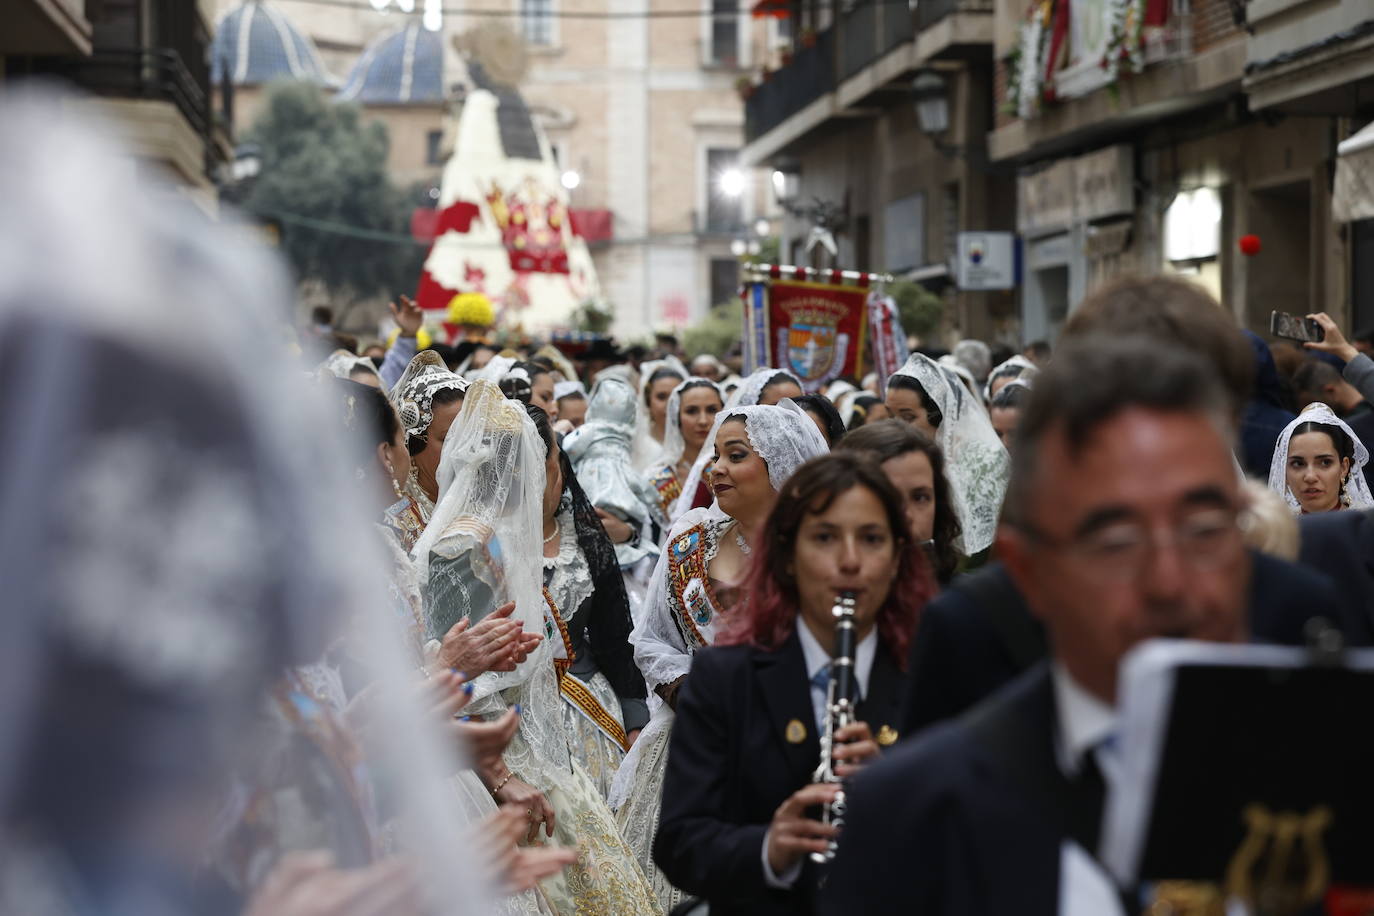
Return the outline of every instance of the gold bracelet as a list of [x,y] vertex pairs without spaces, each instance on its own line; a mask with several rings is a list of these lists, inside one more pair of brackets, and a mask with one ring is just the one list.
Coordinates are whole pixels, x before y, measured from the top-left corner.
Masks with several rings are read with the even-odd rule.
[[507,774],[501,778],[497,785],[492,789],[490,790],[493,800],[512,777],[513,779],[513,771],[508,770]]

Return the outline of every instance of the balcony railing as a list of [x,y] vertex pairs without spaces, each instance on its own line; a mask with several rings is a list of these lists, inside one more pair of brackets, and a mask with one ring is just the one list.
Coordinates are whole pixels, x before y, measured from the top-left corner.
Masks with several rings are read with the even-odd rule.
[[772,75],[770,79],[756,88],[745,104],[747,139],[750,143],[835,88],[835,30],[831,28],[819,33],[811,46],[799,48],[790,63]]
[[169,48],[120,49],[101,49],[89,56],[55,59],[50,61],[52,72],[97,95],[110,97],[158,100],[171,103],[205,144],[207,174],[213,174],[217,166],[217,146],[213,139],[214,125],[205,67],[196,67],[199,79],[186,64],[179,52]]
[[923,30],[936,24],[952,13],[959,12],[987,13],[991,15],[994,11],[994,0],[917,0],[916,9],[917,29]]
[[860,0],[846,13],[841,14],[837,28],[838,36],[838,73],[840,81],[849,78],[903,42],[912,40],[915,33],[915,21],[910,8],[904,0]]

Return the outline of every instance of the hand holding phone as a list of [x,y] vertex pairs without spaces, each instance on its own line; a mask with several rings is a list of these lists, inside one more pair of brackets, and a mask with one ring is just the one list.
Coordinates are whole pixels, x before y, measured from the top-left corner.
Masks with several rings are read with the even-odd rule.
[[1280,311],[1271,311],[1270,332],[1273,336],[1301,342],[1320,342],[1324,339],[1325,333],[1320,323],[1312,318],[1307,318]]

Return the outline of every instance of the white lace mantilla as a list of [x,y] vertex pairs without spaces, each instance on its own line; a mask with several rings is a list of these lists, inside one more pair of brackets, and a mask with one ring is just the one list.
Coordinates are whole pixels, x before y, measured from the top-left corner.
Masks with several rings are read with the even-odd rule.
[[585,600],[593,594],[594,587],[588,562],[580,548],[571,509],[564,509],[556,516],[560,530],[560,547],[557,557],[544,557],[543,566],[546,572],[552,570],[547,587],[556,604],[565,624],[569,622]]

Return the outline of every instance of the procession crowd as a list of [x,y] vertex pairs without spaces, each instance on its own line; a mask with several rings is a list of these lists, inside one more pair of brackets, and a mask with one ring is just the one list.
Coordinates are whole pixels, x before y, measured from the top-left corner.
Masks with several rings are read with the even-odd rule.
[[[1325,339],[1299,348],[1244,332],[1208,293],[1178,278],[1125,278],[1090,293],[1055,342],[1012,350],[974,340],[914,350],[895,374],[804,383],[785,366],[742,372],[737,361],[660,349],[631,355],[605,340],[579,354],[544,343],[509,351],[482,339],[418,348],[423,313],[404,297],[391,306],[398,333],[370,349],[332,333],[326,315],[283,340],[288,286],[265,255],[129,179],[96,183],[104,148],[76,126],[60,126],[40,156],[14,132],[0,138],[0,172],[9,204],[0,215],[0,373],[4,374],[0,567],[8,598],[0,647],[0,912],[333,914],[470,913],[592,914],[905,912],[955,914],[1144,912],[1150,889],[1118,887],[1097,861],[1121,657],[1149,637],[1300,644],[1318,617],[1354,646],[1374,644],[1374,510],[1367,443],[1374,440],[1374,342],[1317,313]],[[837,658],[835,605],[853,599],[853,655]],[[852,670],[853,714],[834,722],[838,665]]]

